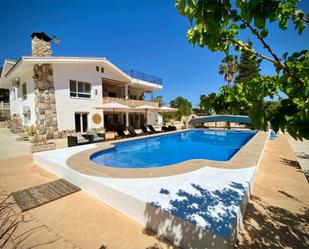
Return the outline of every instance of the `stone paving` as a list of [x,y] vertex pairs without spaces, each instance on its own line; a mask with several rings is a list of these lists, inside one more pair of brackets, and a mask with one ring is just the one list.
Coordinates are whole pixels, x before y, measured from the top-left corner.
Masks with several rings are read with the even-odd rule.
[[9,129],[5,128],[0,128],[0,158],[14,157],[17,156],[28,154],[30,154],[30,151],[31,143],[26,141],[18,141],[16,140],[19,136],[15,134],[12,134]]
[[[20,214],[20,210],[16,207],[15,212],[18,214],[13,217],[20,218],[23,213],[25,222],[21,222],[16,232],[16,236],[21,235],[21,239],[28,238],[22,241],[19,248],[74,248],[97,249],[101,248],[116,249],[124,249],[128,248],[137,249],[170,249],[174,247],[161,239],[157,238],[154,234],[146,230],[140,225],[101,202],[81,191],[76,193]],[[13,158],[0,159],[0,194],[8,193],[48,182],[57,179],[55,176],[45,171],[33,164],[31,156],[26,155]],[[11,243],[5,248],[13,248],[13,243]],[[18,243],[17,239],[14,244]]]
[[274,249],[279,248],[309,248],[309,186],[303,172],[300,168],[295,156],[285,135],[279,135],[277,139],[268,142],[259,168],[257,174],[252,196],[247,209],[244,224],[240,233],[237,248],[242,249],[270,248]]

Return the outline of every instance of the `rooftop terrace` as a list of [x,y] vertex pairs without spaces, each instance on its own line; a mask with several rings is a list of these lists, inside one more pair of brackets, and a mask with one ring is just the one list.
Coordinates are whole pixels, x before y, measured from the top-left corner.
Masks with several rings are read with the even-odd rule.
[[138,71],[133,69],[128,69],[130,70],[123,70],[124,72],[133,78],[145,81],[156,84],[161,85],[163,85],[163,82],[161,78],[148,74],[141,72]]

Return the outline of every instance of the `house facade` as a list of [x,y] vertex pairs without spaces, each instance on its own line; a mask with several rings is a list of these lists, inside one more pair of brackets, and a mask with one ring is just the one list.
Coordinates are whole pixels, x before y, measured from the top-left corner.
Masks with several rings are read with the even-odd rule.
[[[147,105],[158,107],[158,103],[152,100],[154,91],[162,89],[162,79],[132,70],[125,72],[121,70],[104,57],[63,57],[51,55],[51,43],[52,39],[43,33],[32,33],[32,56],[22,56],[18,61],[5,60],[0,80],[0,87],[9,89],[10,95],[10,109],[11,115],[19,115],[23,126],[36,125],[40,134],[45,134],[49,137],[57,137],[59,132],[69,130],[79,132],[84,132],[90,129],[103,128],[110,130],[118,126],[126,127],[130,125],[136,128],[147,119],[147,124],[161,125],[162,119],[160,113],[148,112],[146,117],[144,111],[131,110],[126,112],[106,111],[97,108],[106,103],[116,102],[133,108],[138,106]],[[148,95],[149,99],[145,100]]]

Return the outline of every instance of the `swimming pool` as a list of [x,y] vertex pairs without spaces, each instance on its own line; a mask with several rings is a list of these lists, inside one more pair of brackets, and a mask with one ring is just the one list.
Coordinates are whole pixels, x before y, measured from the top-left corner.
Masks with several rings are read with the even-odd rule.
[[220,161],[227,161],[257,133],[254,131],[241,131],[197,130],[186,131],[169,134],[165,134],[160,136],[148,137],[125,142],[115,143],[113,148],[97,152],[91,155],[90,159],[97,164],[117,168],[143,168],[160,167],[194,159],[202,159]]

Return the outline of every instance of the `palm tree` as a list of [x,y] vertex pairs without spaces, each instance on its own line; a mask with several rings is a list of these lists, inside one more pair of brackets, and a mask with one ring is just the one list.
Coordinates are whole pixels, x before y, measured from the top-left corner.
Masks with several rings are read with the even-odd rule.
[[229,88],[230,84],[232,81],[236,72],[237,72],[238,64],[238,60],[237,56],[229,55],[224,58],[223,57],[222,63],[219,67],[219,73],[224,76],[225,81],[227,81],[227,84]]

